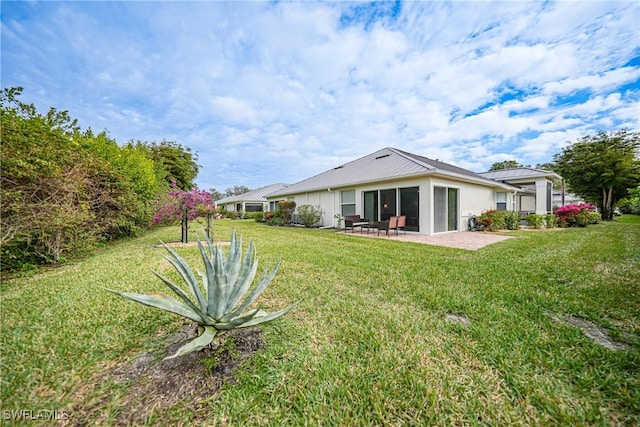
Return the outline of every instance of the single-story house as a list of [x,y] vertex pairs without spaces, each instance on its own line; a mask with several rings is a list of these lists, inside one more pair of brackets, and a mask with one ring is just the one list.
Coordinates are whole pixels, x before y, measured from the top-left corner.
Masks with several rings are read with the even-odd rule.
[[266,195],[287,187],[287,184],[278,183],[269,185],[237,195],[228,197],[215,201],[216,208],[234,212],[254,212],[267,211],[269,204]]
[[[523,216],[530,213],[546,214],[552,212],[554,206],[553,191],[553,181],[556,180],[563,183],[562,177],[554,172],[526,167],[507,169],[485,172],[479,174],[480,176],[519,187],[520,189],[516,197],[514,210],[520,212]],[[562,197],[565,191],[561,191],[560,202],[561,207],[565,203]]]
[[[466,230],[468,218],[489,209],[519,210],[517,195],[530,195],[514,183],[498,180],[446,163],[406,152],[395,148],[387,147],[373,153],[268,194],[269,210],[275,211],[280,200],[294,200],[298,206],[308,204],[319,206],[323,211],[322,224],[338,226],[338,217],[357,214],[374,222],[388,220],[390,216],[407,215],[406,230],[427,235]],[[536,198],[532,206],[537,213],[547,213],[552,209],[547,200],[550,178],[559,176],[554,174],[547,177],[535,179],[536,189],[535,197],[543,200],[539,204]]]

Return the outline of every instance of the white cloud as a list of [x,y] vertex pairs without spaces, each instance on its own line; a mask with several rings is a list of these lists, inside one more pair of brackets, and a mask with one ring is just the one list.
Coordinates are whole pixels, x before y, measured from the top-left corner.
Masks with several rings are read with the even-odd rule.
[[[201,187],[224,189],[238,184],[254,188],[274,182],[294,182],[385,146],[392,146],[478,170],[488,168],[493,162],[515,158],[526,165],[546,161],[565,143],[597,130],[622,127],[639,128],[640,74],[637,58],[640,51],[639,8],[631,2],[406,2],[397,16],[368,14],[365,4],[344,3],[180,2],[64,2],[27,4],[3,3],[2,29],[3,47],[3,84],[25,86],[24,101],[35,103],[42,112],[53,106],[78,118],[82,126],[108,130],[117,141],[173,139],[198,151],[203,168],[197,180]],[[563,104],[576,93],[589,95]],[[379,13],[386,5],[372,4]],[[340,19],[347,10],[351,19]]]

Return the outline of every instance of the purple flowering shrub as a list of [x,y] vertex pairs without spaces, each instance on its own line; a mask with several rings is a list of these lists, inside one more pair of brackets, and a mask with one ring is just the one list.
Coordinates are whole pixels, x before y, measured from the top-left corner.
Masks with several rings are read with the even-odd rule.
[[167,193],[163,200],[156,200],[156,204],[160,205],[153,219],[153,224],[174,224],[185,219],[189,220],[193,220],[208,213],[213,213],[214,207],[211,197],[211,193],[205,190],[200,190],[196,187],[189,191],[186,191],[178,188],[174,181],[172,184],[173,189]]

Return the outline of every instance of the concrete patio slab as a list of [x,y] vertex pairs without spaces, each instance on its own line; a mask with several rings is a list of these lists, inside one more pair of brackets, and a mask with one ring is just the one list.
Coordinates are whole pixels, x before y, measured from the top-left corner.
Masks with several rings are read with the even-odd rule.
[[341,232],[347,235],[403,241],[433,245],[469,250],[477,250],[492,244],[508,239],[515,238],[511,236],[506,236],[483,232],[468,232],[470,231],[446,233],[431,236],[427,236],[409,232],[405,234],[400,231],[400,235],[390,234],[387,238],[386,234],[382,233],[378,237],[377,230],[371,229],[368,233],[366,229],[361,234],[359,231],[351,232]]

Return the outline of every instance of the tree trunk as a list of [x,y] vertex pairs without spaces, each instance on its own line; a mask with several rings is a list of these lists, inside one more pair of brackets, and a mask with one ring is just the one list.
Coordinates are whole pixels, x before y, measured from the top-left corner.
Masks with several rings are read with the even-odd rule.
[[210,240],[211,238],[211,219],[212,215],[209,211],[206,216],[207,220],[207,225],[206,230],[207,236]]
[[611,186],[608,190],[605,186],[602,189],[602,202],[601,213],[602,219],[608,221],[613,220],[613,189]]
[[181,242],[184,243],[188,243],[188,217],[187,208],[186,210],[185,208],[184,213],[182,220],[182,231]]

